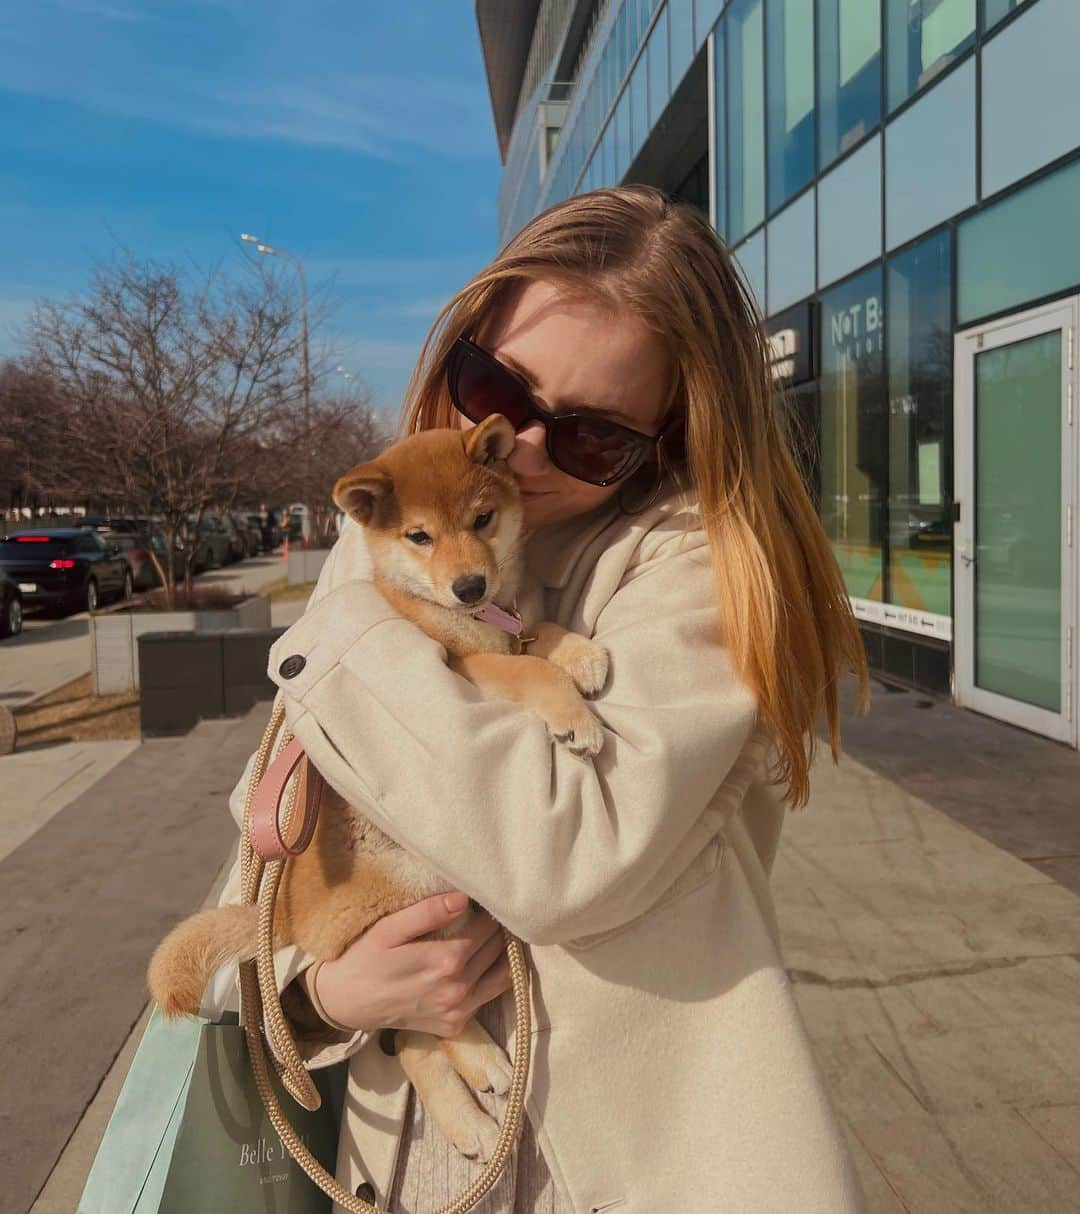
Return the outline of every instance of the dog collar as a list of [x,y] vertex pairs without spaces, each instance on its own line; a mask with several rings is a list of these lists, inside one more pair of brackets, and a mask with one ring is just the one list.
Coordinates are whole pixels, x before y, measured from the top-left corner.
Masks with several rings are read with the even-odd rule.
[[507,611],[494,603],[490,603],[484,608],[472,616],[476,620],[493,625],[507,632],[516,637],[520,637],[524,627],[520,614],[516,611]]

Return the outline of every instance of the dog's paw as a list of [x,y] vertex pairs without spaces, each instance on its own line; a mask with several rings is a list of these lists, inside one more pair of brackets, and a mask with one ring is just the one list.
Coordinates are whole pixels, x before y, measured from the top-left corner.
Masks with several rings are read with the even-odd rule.
[[580,708],[570,712],[558,714],[547,719],[548,730],[553,739],[578,755],[597,755],[604,746],[603,730],[598,720],[585,704],[581,703]]
[[513,1072],[512,1066],[504,1051],[473,1021],[463,1033],[456,1038],[447,1038],[440,1041],[440,1046],[459,1075],[477,1092],[490,1092],[501,1097],[509,1091]]
[[582,639],[567,652],[561,664],[574,683],[575,687],[583,696],[591,698],[599,694],[607,681],[609,670],[609,655],[606,648],[592,641]]
[[451,1140],[456,1149],[467,1158],[482,1163],[488,1162],[494,1154],[500,1135],[500,1127],[495,1120],[478,1107],[464,1115],[455,1125]]

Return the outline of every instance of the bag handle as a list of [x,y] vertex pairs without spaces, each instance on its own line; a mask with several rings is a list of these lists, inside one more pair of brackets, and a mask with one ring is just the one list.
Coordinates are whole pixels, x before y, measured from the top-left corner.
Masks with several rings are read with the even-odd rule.
[[[242,1018],[256,1086],[274,1128],[292,1157],[316,1185],[349,1214],[387,1214],[382,1210],[349,1192],[319,1163],[301,1140],[281,1108],[271,1082],[263,1035],[264,1030],[276,1053],[274,1064],[286,1089],[304,1108],[317,1109],[322,1100],[298,1053],[280,1003],[273,963],[273,928],[275,901],[285,862],[308,846],[316,823],[323,781],[289,731],[283,728],[285,706],[279,701],[275,706],[255,759],[245,798],[241,846],[242,902],[259,905],[257,959],[239,963]],[[515,1043],[513,1070],[504,1119],[493,1155],[472,1185],[437,1214],[466,1214],[495,1185],[506,1166],[523,1124],[525,1092],[530,1062],[531,1024],[528,970],[522,943],[504,927],[514,997]],[[268,859],[253,845],[255,804],[261,785],[273,773],[259,807],[263,825],[257,837],[275,853]],[[303,817],[299,837],[291,847],[284,843],[282,832],[288,833],[298,799]],[[293,781],[282,827],[278,828],[280,799],[298,765],[301,777]],[[269,758],[279,731],[278,753],[272,763]],[[276,853],[278,843],[285,854]]]

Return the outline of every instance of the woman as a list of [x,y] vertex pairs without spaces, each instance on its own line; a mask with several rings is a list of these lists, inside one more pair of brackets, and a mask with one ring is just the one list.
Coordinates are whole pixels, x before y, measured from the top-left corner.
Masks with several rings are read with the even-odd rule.
[[[849,668],[866,681],[861,648],[837,567],[788,449],[772,401],[762,330],[726,251],[704,219],[647,188],[618,188],[576,197],[540,215],[443,309],[407,393],[406,429],[472,425],[495,409],[512,417],[519,438],[509,461],[526,501],[527,566],[543,591],[543,615],[608,646],[612,673],[594,707],[606,730],[602,754],[585,760],[551,744],[541,722],[511,704],[488,701],[445,666],[443,649],[393,612],[371,584],[359,527],[347,525],[302,619],[274,645],[270,665],[294,731],[323,775],[378,825],[463,890],[457,899],[434,898],[381,921],[335,961],[313,969],[296,949],[281,950],[278,977],[303,1056],[312,1068],[350,1056],[350,1100],[339,1143],[338,1180],[390,1210],[424,1214],[458,1195],[478,1169],[437,1138],[376,1030],[401,1025],[450,1036],[474,1011],[502,1042],[512,1003],[496,920],[531,944],[534,1025],[528,1125],[512,1168],[478,1208],[485,1214],[525,1211],[678,1210],[841,1214],[862,1208],[859,1190],[784,973],[768,878],[785,806],[806,802],[816,722],[824,711],[835,753],[838,742],[837,679]],[[457,916],[467,894],[487,910],[452,942],[416,939]],[[239,821],[243,779],[231,803]]]

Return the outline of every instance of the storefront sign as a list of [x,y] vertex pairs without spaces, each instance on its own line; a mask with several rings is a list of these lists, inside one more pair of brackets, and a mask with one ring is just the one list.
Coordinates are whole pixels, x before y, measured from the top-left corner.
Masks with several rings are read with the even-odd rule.
[[880,295],[874,294],[846,309],[834,311],[830,318],[828,338],[834,351],[845,356],[851,361],[857,361],[864,357],[881,353],[884,347],[884,315]]
[[778,315],[766,322],[769,351],[770,369],[774,383],[781,386],[793,386],[815,379],[817,374],[814,344],[814,303],[810,301]]

